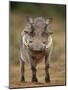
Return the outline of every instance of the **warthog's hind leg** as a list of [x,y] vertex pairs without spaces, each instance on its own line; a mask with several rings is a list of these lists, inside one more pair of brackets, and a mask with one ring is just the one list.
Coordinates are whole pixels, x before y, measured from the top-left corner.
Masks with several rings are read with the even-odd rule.
[[45,69],[46,74],[45,79],[46,82],[50,82],[50,78],[49,71],[49,67],[48,65]]
[[46,72],[45,80],[47,83],[50,82],[50,78],[49,71],[49,62],[48,57],[45,57],[45,74]]
[[20,61],[20,81],[25,81],[24,72],[24,63],[21,59]]

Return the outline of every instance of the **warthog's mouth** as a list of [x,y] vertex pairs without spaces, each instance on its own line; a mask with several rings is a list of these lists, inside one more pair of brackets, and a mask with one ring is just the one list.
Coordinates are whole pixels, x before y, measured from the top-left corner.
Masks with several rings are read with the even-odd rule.
[[44,51],[44,49],[39,50],[41,49],[36,49],[28,48],[31,50],[29,51],[38,52],[40,53]]
[[45,54],[45,52],[43,51],[31,50],[30,49],[30,54],[33,59],[36,60],[40,60]]
[[30,49],[31,52],[35,53],[40,54],[44,52],[44,50],[36,50]]

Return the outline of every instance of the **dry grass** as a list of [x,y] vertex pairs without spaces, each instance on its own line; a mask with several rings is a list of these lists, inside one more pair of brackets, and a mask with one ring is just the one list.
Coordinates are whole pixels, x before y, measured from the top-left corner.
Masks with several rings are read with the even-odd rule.
[[55,18],[53,24],[52,23],[51,28],[54,33],[53,38],[54,44],[53,49],[52,60],[50,62],[50,72],[51,82],[47,84],[44,80],[45,76],[45,72],[44,70],[45,64],[44,66],[44,61],[40,63],[37,67],[37,73],[38,81],[40,82],[36,83],[32,83],[31,80],[32,75],[31,72],[30,65],[25,65],[25,76],[26,82],[22,82],[22,84],[19,79],[20,79],[19,72],[19,66],[18,55],[19,43],[19,39],[20,33],[22,30],[22,28],[24,28],[25,23],[22,22],[25,21],[25,16],[24,14],[20,15],[20,14],[11,13],[10,28],[11,29],[10,36],[11,36],[10,39],[10,43],[11,41],[10,46],[10,88],[14,88],[29,87],[44,86],[62,85],[65,85],[65,29],[64,20],[60,20]]

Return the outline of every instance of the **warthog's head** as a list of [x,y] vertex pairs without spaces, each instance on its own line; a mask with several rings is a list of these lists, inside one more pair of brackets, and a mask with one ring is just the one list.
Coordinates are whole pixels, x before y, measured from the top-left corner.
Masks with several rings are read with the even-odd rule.
[[37,51],[41,51],[45,50],[46,47],[48,43],[48,38],[52,33],[53,32],[48,32],[47,28],[50,23],[51,23],[52,19],[52,18],[45,19],[44,17],[37,17],[33,19],[31,17],[27,17],[28,25],[28,30],[23,31],[25,32],[25,36],[28,38],[25,38],[25,42],[29,48],[30,50]]

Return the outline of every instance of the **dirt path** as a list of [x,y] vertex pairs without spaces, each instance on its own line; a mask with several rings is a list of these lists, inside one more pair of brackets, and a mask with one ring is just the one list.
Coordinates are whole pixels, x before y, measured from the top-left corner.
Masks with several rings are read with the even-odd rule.
[[16,88],[31,87],[46,86],[62,85],[65,85],[65,66],[64,61],[63,63],[61,59],[60,62],[60,64],[58,61],[54,62],[52,62],[50,68],[50,72],[51,82],[50,83],[46,83],[44,77],[45,79],[45,73],[44,68],[45,66],[43,61],[42,63],[38,65],[37,69],[37,73],[38,83],[32,83],[31,80],[32,75],[31,70],[29,65],[25,65],[25,82],[20,82],[19,78],[20,80],[19,73],[19,66],[13,66],[13,68],[11,68],[10,79],[10,88]]

